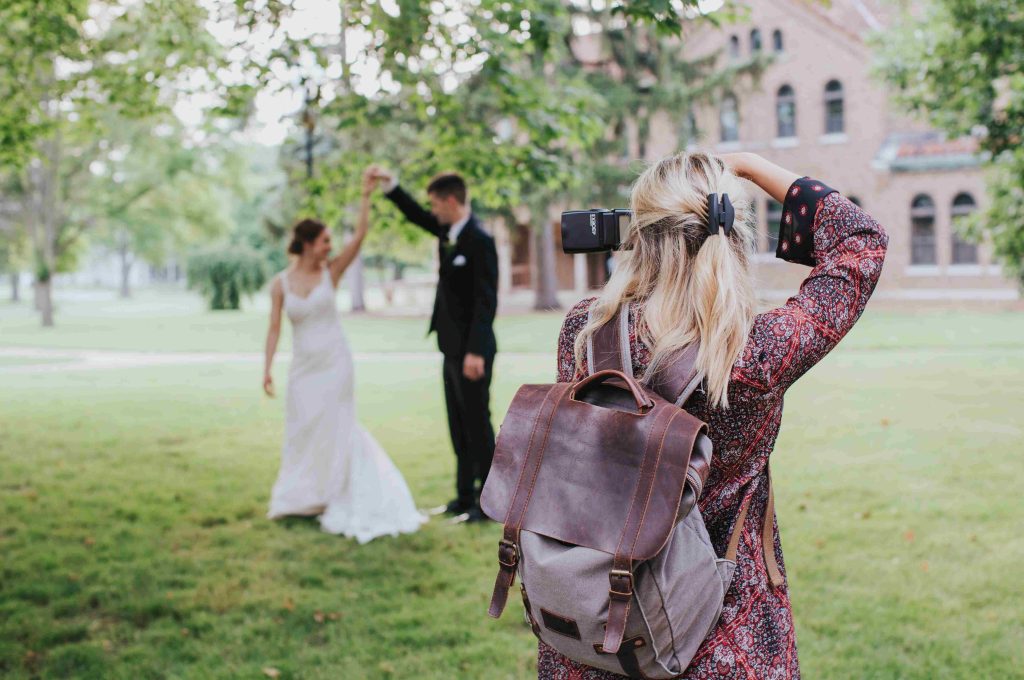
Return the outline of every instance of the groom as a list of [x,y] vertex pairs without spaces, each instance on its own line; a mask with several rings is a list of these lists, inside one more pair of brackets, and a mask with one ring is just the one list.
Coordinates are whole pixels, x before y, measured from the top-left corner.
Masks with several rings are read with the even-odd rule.
[[439,174],[428,185],[429,212],[402,189],[394,175],[380,168],[374,168],[387,198],[392,201],[409,221],[439,238],[439,279],[429,331],[437,333],[438,346],[443,355],[443,378],[450,436],[457,459],[456,484],[457,495],[444,509],[461,521],[480,521],[486,519],[479,506],[479,495],[491,466],[495,443],[489,408],[489,392],[494,358],[497,351],[493,325],[496,310],[498,269],[494,239],[483,231],[471,210],[466,183],[457,173]]

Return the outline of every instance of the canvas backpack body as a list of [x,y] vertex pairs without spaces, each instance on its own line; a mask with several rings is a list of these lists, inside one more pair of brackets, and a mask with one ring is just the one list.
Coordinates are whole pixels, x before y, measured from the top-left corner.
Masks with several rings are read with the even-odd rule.
[[[712,448],[705,424],[682,408],[701,380],[695,369],[697,346],[689,346],[668,361],[649,386],[640,385],[632,375],[628,328],[628,310],[624,307],[587,343],[589,376],[576,383],[521,386],[499,431],[493,464],[480,501],[485,514],[505,525],[499,547],[499,568],[489,613],[499,617],[518,573],[527,620],[538,637],[564,655],[591,666],[637,678],[666,679],[681,674],[718,620],[735,568],[735,556],[749,506],[742,505],[724,557],[716,555],[697,505],[711,465]],[[772,507],[765,520],[770,529]]]

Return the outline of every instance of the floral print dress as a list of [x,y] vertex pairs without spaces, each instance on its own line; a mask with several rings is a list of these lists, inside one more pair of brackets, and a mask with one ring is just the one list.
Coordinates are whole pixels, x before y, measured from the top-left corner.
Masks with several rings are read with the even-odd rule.
[[[796,294],[780,307],[756,316],[746,345],[732,369],[728,410],[710,408],[699,390],[687,405],[689,411],[709,424],[715,457],[699,506],[717,553],[723,555],[744,498],[752,497],[737,555],[737,568],[720,619],[681,677],[691,680],[717,678],[764,680],[800,677],[795,634],[788,586],[772,587],[762,553],[762,529],[768,501],[768,461],[780,429],[785,391],[839,342],[859,318],[880,276],[889,238],[881,226],[865,212],[821,182],[802,177],[790,187],[783,208],[777,257],[814,267]],[[623,676],[575,663],[540,641],[537,676],[542,680],[607,680]],[[581,380],[589,370],[575,371],[574,340],[586,322],[592,298],[579,303],[567,314],[558,342],[558,382]],[[643,373],[651,354],[635,331],[643,303],[632,304],[629,319],[634,375]],[[777,527],[773,519],[774,555],[784,575],[785,567]]]

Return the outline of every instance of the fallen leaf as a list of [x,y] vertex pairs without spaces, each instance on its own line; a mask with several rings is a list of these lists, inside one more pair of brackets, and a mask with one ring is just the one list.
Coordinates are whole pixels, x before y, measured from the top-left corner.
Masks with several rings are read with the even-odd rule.
[[882,418],[880,422],[883,427],[888,427],[890,424],[890,420],[887,418]]
[[328,619],[332,621],[336,621],[340,619],[341,618],[341,614],[337,612],[332,612],[327,615]]
[[313,618],[315,622],[319,623],[323,623],[325,619],[324,615],[322,612],[318,611],[314,613]]
[[169,591],[166,594],[166,599],[171,600],[174,598],[174,593]]
[[95,544],[95,540],[94,538],[90,536],[91,537],[86,537],[83,542],[86,546],[90,547],[94,545]]
[[293,611],[295,609],[295,605],[291,598],[286,598],[283,603],[283,608],[289,611]]
[[271,667],[265,667],[261,669],[264,675],[270,678],[276,678],[280,677],[281,673],[277,668]]
[[871,517],[871,512],[872,511],[869,510],[859,513],[859,518],[862,519],[867,519]]
[[927,561],[923,561],[922,563],[921,561],[920,567],[923,572],[928,572],[929,568],[928,562]]
[[826,543],[824,539],[818,539],[816,540],[815,541],[815,546],[820,549],[824,547]]
[[180,632],[183,637],[187,637],[190,636],[190,630],[187,628],[182,628],[181,627]]
[[104,639],[101,643],[102,647],[104,651],[108,652],[112,651],[113,647],[113,643],[108,639]]
[[903,538],[908,542],[913,542],[915,539],[915,535],[913,530],[909,530],[904,533]]

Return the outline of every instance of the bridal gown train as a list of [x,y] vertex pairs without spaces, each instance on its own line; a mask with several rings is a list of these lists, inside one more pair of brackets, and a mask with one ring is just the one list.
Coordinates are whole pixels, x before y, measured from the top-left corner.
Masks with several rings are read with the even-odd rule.
[[293,326],[293,352],[287,391],[285,438],[279,474],[272,491],[268,517],[274,519],[289,515],[318,515],[322,530],[351,537],[363,543],[379,536],[413,532],[426,520],[416,508],[404,478],[371,434],[357,423],[354,400],[354,370],[352,356],[335,302],[335,290],[326,267],[320,282],[305,298],[291,292],[286,272],[279,275],[284,294],[284,309]]

